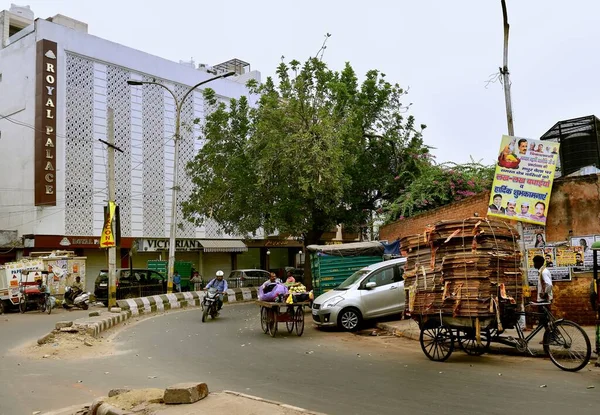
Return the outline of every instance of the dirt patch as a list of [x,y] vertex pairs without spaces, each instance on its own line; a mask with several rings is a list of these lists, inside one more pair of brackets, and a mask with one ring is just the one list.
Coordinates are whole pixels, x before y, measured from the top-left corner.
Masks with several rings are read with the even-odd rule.
[[106,399],[105,402],[118,408],[126,410],[130,410],[143,403],[162,403],[164,394],[164,389],[152,388],[148,388],[146,389],[142,389],[132,390]]
[[29,343],[14,349],[9,352],[11,354],[36,359],[60,359],[64,358],[75,359],[82,359],[96,357],[102,357],[120,354],[123,352],[117,352],[115,343],[113,341],[114,333],[107,338],[101,337],[96,338],[84,333],[56,333],[54,339],[45,344]]

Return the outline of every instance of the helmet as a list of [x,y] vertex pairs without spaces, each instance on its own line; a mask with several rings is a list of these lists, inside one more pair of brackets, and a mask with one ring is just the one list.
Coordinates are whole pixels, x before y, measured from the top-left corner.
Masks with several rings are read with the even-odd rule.
[[224,275],[223,272],[224,271],[219,270],[216,272],[216,276],[218,277],[222,277]]

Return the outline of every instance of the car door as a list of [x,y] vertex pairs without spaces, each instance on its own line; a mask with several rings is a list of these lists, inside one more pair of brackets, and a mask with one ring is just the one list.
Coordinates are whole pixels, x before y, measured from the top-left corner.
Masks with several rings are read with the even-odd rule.
[[[369,275],[362,281],[360,286],[361,294],[361,299],[364,317],[369,318],[380,316],[393,313],[393,310],[398,300],[399,282],[395,281],[395,266],[389,266],[375,271]],[[375,288],[368,289],[365,287],[368,282],[376,282]]]
[[393,302],[390,307],[390,314],[401,313],[405,310],[405,301],[404,278],[404,264],[394,266],[394,283],[398,285],[398,289],[396,290],[396,294],[393,299]]
[[166,286],[165,279],[163,275],[157,272],[153,271],[149,271],[149,285],[148,290],[152,292],[152,295],[162,294],[166,292]]

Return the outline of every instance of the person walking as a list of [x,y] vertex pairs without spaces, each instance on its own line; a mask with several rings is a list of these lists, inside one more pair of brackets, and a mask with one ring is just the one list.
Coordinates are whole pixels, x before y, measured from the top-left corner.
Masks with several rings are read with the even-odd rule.
[[178,271],[175,271],[174,275],[173,276],[173,285],[176,292],[181,292],[181,277]]

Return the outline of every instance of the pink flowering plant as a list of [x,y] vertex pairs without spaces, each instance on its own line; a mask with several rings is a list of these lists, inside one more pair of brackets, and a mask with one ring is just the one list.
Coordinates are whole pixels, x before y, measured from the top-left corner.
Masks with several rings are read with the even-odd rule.
[[490,188],[493,178],[494,166],[486,166],[472,160],[465,164],[449,163],[436,164],[431,154],[427,152],[426,157],[421,157],[416,174],[410,173],[410,177],[404,178],[400,177],[395,180],[408,182],[406,188],[399,191],[398,195],[391,203],[387,203],[383,208],[386,222],[396,221],[428,211],[477,194]]

